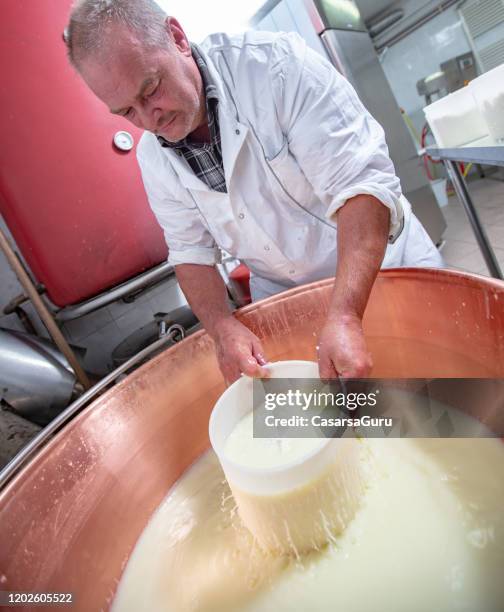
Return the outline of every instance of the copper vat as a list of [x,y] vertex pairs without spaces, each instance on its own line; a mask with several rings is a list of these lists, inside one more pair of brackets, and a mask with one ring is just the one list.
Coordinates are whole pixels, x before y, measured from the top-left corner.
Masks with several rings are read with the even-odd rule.
[[[215,359],[212,340],[202,331],[157,356],[91,404],[59,432],[0,493],[0,591],[74,592],[74,610],[89,612],[108,609],[126,561],[146,523],[173,483],[209,446],[207,427],[211,408],[224,387]],[[373,377],[504,377],[504,282],[450,271],[401,269],[382,272],[375,285],[365,317],[365,330],[375,363]],[[243,309],[238,316],[263,340],[269,359],[315,359],[316,335],[323,322],[332,286],[332,279],[292,290]]]

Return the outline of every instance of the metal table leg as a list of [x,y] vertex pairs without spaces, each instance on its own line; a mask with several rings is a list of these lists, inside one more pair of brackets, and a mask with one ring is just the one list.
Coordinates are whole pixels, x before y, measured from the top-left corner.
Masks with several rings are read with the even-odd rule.
[[457,195],[464,208],[475,235],[489,271],[492,277],[502,280],[504,279],[500,267],[481,222],[469,193],[464,179],[461,173],[457,162],[445,159],[444,163],[446,167],[448,174],[452,180]]

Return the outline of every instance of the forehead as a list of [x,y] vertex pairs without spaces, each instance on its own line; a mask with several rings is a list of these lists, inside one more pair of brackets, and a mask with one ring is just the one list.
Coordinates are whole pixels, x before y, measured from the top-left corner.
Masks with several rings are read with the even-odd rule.
[[127,31],[110,32],[110,39],[99,53],[93,55],[83,61],[80,66],[81,74],[88,85],[99,98],[111,109],[121,108],[125,105],[130,104],[138,94],[143,83],[150,78],[155,78],[159,71],[161,63],[169,61],[169,52],[165,50],[158,50],[146,48],[133,34]]

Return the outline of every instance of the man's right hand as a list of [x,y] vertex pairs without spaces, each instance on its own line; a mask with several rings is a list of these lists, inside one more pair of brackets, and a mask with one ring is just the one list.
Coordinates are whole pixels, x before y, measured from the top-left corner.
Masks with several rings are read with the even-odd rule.
[[269,377],[269,370],[264,367],[267,362],[260,340],[248,328],[233,317],[230,316],[220,321],[213,336],[216,347],[217,356],[220,368],[227,385],[238,379],[242,373],[254,377]]

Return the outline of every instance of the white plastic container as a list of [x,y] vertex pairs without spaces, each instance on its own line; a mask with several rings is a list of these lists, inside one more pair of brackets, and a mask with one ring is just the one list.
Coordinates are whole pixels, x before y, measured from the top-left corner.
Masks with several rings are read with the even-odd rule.
[[488,136],[488,127],[479,110],[471,90],[467,87],[464,87],[436,101],[424,108],[424,113],[428,122],[437,144],[441,148],[448,148],[466,145]]
[[472,81],[469,86],[471,92],[475,100],[477,106],[487,126],[488,132],[495,144],[504,144],[504,63],[497,67],[483,74]]
[[[333,439],[319,438],[307,454],[287,463],[273,467],[254,467],[238,463],[226,455],[226,441],[240,421],[252,411],[253,379],[242,377],[227,389],[215,405],[210,419],[209,430],[211,444],[220,461],[238,507],[240,517],[263,549],[284,554],[299,554],[322,547],[336,534],[344,530],[355,514],[364,490],[364,479],[361,472],[361,442],[353,438]],[[270,364],[272,378],[318,378],[318,368],[316,363],[303,361],[287,361]]]

